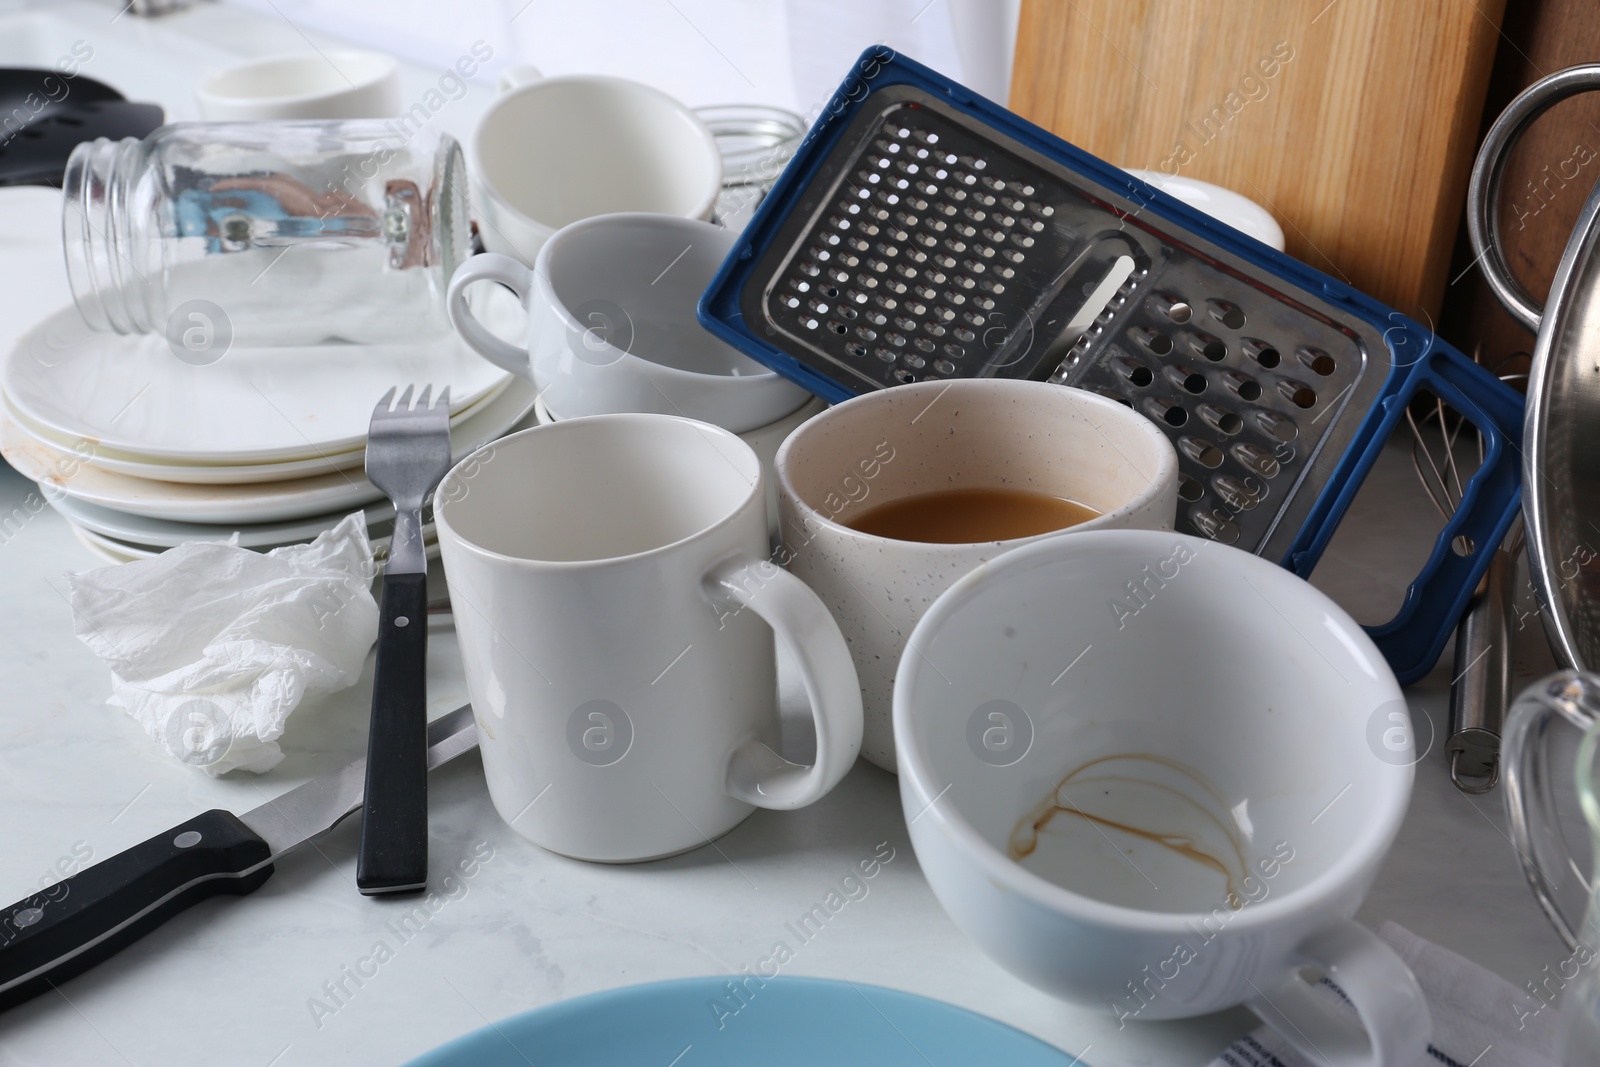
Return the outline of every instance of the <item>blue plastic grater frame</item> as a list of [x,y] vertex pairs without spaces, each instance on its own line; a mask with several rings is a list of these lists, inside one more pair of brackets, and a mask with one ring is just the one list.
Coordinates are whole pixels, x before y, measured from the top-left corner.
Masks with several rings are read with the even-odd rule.
[[[1074,146],[907,57],[878,46],[864,52],[754,216],[700,302],[699,321],[714,335],[832,402],[850,398],[857,390],[777,347],[761,324],[748,323],[741,305],[747,286],[763,283],[757,268],[854,118],[878,92],[904,84],[939,97],[941,104],[1020,144],[1092,183],[1121,194],[1139,206],[1138,214],[1165,224],[1173,232],[1198,236],[1291,287],[1313,294],[1348,318],[1381,332],[1392,366],[1279,563],[1304,578],[1310,574],[1416,391],[1426,387],[1474,424],[1483,433],[1485,456],[1392,620],[1366,629],[1404,685],[1419,679],[1431,669],[1519,510],[1523,398],[1414,320],[1314,268],[1262,244]],[[1453,545],[1470,547],[1463,555]]]

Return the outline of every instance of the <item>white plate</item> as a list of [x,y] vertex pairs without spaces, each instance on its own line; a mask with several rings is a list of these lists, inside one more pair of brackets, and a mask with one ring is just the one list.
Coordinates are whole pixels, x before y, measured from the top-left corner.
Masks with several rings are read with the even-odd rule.
[[[185,522],[134,515],[52,493],[49,503],[73,525],[120,542],[159,549],[174,547],[185,542],[227,540],[237,532],[241,547],[262,549],[311,540],[343,519],[350,512],[341,510],[329,514],[275,523],[245,524],[210,524]],[[393,505],[388,500],[379,500],[362,508],[369,529],[375,537],[386,533],[395,513]]]
[[507,373],[478,357],[453,335],[423,343],[374,346],[330,345],[230,351],[215,363],[198,367],[177,359],[162,336],[122,336],[88,330],[74,306],[58,311],[22,336],[0,367],[0,387],[20,414],[58,439],[88,439],[107,452],[142,461],[236,465],[309,459],[362,448],[373,407],[391,385],[450,386],[452,411],[463,411],[507,379]]
[[[69,520],[68,524],[77,539],[95,555],[109,563],[121,563],[139,559],[152,559],[167,549],[156,547],[122,542],[77,525]],[[424,529],[424,542],[425,556],[429,561],[439,559],[440,552],[433,526],[429,524]],[[390,537],[384,535],[370,538],[375,557],[381,562],[386,555]],[[278,545],[260,547],[265,551]]]
[[[56,449],[22,432],[15,422],[0,411],[0,454],[21,474],[77,500],[136,515],[209,524],[256,524],[319,516],[364,505],[383,497],[359,472],[336,473],[291,481],[237,485],[200,485],[155,481],[97,469],[83,460],[94,448],[86,443],[76,452]],[[531,411],[535,393],[532,383],[516,377],[501,393],[453,431],[452,451],[457,458],[510,430]]]
[[[117,473],[150,480],[215,485],[231,485],[290,480],[361,468],[365,457],[364,446],[353,451],[275,463],[231,465],[159,463],[126,458],[107,451],[103,446],[94,448],[86,459],[90,465]],[[32,423],[0,395],[0,401],[23,432],[58,450],[73,450],[86,443],[83,439],[59,438],[44,428]],[[454,414],[451,421],[454,429],[483,409],[509,384],[509,377],[469,407]]]

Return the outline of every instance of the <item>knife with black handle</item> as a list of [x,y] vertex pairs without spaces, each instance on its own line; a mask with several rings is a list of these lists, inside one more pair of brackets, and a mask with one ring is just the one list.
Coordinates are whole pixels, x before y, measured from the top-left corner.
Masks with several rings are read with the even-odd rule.
[[[0,911],[0,1011],[22,1002],[104,960],[192,904],[216,894],[244,895],[260,887],[273,874],[273,861],[330,830],[363,805],[365,758],[304,783],[240,816],[216,808],[175,826]],[[428,770],[433,769],[478,745],[471,708],[467,704],[428,725]]]

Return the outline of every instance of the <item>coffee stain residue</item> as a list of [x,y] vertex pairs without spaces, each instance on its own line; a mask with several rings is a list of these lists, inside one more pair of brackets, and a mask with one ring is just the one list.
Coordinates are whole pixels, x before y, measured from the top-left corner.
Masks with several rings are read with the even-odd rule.
[[[1228,806],[1197,772],[1176,760],[1144,753],[1122,753],[1095,758],[1066,773],[1048,796],[1018,820],[1009,839],[1008,854],[1018,862],[1034,854],[1045,831],[1058,816],[1082,820],[1103,830],[1113,830],[1156,844],[1218,873],[1225,880],[1227,905],[1237,911],[1245,904],[1240,885],[1248,873],[1243,836],[1235,823],[1181,789],[1154,779],[1159,767],[1177,775],[1215,803],[1217,811],[1228,812]],[[1115,816],[1094,810],[1109,792],[1108,786],[1156,791],[1172,798],[1158,816],[1140,819],[1141,826],[1120,813]],[[1197,831],[1196,824],[1216,832]]]

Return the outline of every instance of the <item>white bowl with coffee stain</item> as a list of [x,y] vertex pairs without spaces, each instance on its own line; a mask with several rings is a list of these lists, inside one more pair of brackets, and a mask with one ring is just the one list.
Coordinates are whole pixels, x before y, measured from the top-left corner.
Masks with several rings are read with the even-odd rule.
[[1335,1064],[1365,1063],[1360,1026],[1320,1015],[1298,969],[1310,965],[1338,978],[1386,1062],[1403,1062],[1428,1024],[1420,993],[1405,966],[1375,935],[1351,921],[1404,819],[1413,775],[1408,712],[1393,673],[1361,626],[1323,594],[1287,570],[1240,550],[1177,533],[1122,529],[1081,532],[1012,550],[971,571],[938,598],[912,632],[895,681],[894,716],[902,803],[919,863],[945,910],[986,953],[1022,979],[1058,997],[1127,1021],[1193,1016],[1242,1004],[1282,1008],[1303,1032],[1329,1036]]

